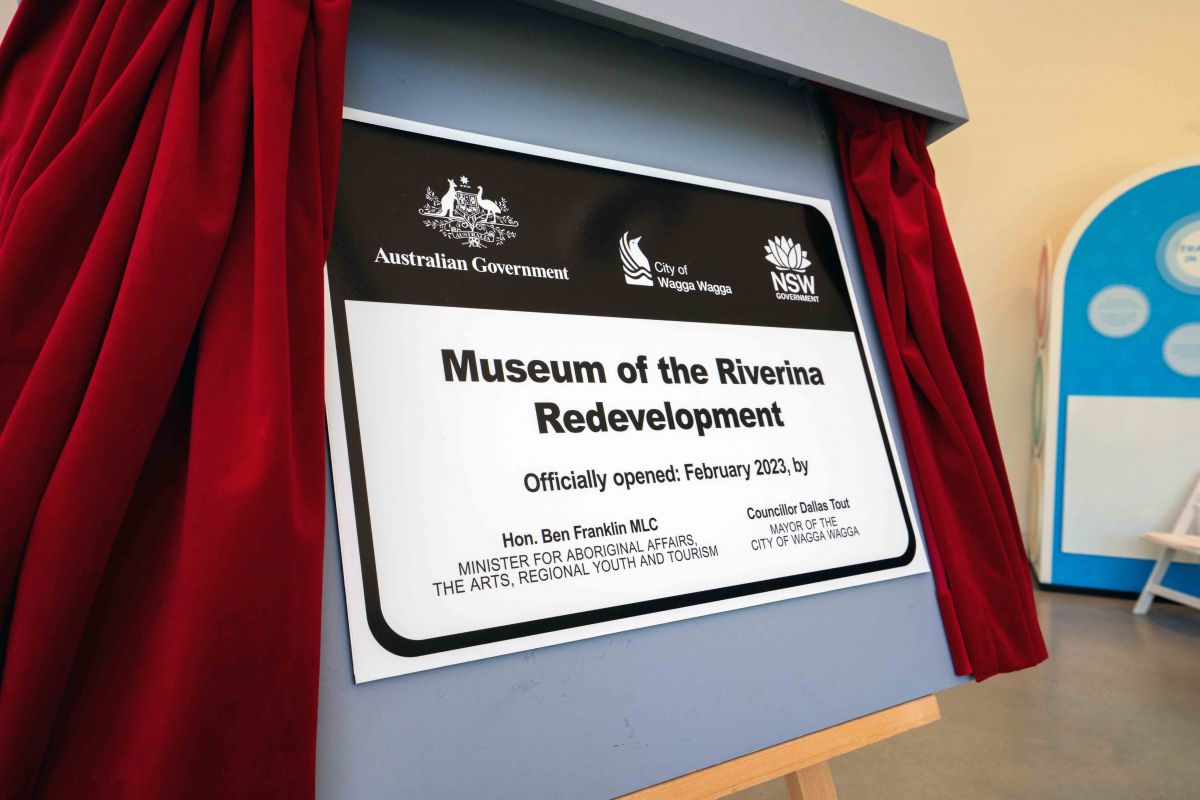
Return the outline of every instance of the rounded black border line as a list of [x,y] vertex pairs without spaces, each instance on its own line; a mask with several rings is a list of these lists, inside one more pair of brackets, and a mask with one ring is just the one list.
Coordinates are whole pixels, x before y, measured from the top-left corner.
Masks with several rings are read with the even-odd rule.
[[[853,332],[875,415],[909,540],[903,554],[887,559],[624,604],[423,639],[408,639],[391,628],[382,611],[367,492],[345,309],[346,299],[334,289],[341,281],[329,280],[329,288],[340,386],[365,604],[368,626],[377,642],[388,651],[400,657],[417,657],[689,607],[902,567],[912,562],[916,552],[915,530],[904,486],[897,467],[895,445],[885,425],[876,383],[863,345],[862,324],[853,301],[854,291],[839,247],[838,259],[847,283],[847,297],[855,324]],[[839,240],[825,214],[820,213],[835,243]],[[463,143],[488,149],[501,149],[469,142]],[[564,163],[574,163],[544,156],[534,156]],[[642,176],[658,180],[671,180],[656,176]],[[805,203],[768,197],[782,202]],[[522,312],[527,313],[561,313],[565,312]],[[611,167],[595,167],[618,171]]]
[[871,394],[877,422],[908,534],[907,547],[901,555],[886,559],[677,595],[423,639],[410,639],[396,632],[386,620],[382,611],[362,456],[361,437],[358,428],[357,409],[345,317],[345,299],[340,299],[334,305],[335,346],[338,350],[339,374],[343,396],[342,406],[350,461],[352,490],[359,543],[359,553],[368,626],[378,643],[394,655],[414,657],[525,637],[768,592],[906,566],[914,559],[916,550],[915,533],[892,449],[888,444],[887,433],[860,337],[855,332],[860,358]]

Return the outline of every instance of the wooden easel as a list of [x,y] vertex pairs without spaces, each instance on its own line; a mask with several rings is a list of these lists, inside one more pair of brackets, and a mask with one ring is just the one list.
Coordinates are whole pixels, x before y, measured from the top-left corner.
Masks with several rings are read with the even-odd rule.
[[930,695],[782,743],[624,796],[621,800],[714,800],[783,776],[792,800],[836,800],[837,796],[828,763],[830,759],[938,720],[941,716],[936,698]]

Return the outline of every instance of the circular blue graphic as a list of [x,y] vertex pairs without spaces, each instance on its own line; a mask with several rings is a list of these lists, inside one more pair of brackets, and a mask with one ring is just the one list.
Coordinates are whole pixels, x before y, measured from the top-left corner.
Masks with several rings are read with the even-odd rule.
[[1157,251],[1157,261],[1160,272],[1168,284],[1181,291],[1192,294],[1200,294],[1200,214],[1194,214],[1180,220],[1168,229],[1161,239]]
[[1149,318],[1150,312],[1150,304],[1145,294],[1133,286],[1119,284],[1105,287],[1093,296],[1087,307],[1088,320],[1094,330],[1109,338],[1124,338],[1132,335],[1141,329]]
[[1200,323],[1190,323],[1178,327],[1167,336],[1163,344],[1163,358],[1166,363],[1174,372],[1187,377],[1200,377]]

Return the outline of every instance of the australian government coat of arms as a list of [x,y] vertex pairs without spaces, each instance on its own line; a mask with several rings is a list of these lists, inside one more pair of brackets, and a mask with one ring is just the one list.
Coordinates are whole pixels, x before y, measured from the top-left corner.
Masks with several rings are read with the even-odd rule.
[[485,197],[482,184],[473,188],[467,176],[461,176],[456,179],[447,179],[448,188],[440,195],[428,186],[425,195],[426,203],[418,211],[425,218],[423,225],[438,231],[448,239],[460,241],[471,247],[483,248],[492,245],[499,245],[516,236],[517,220],[509,215],[509,207],[505,198],[494,199]]

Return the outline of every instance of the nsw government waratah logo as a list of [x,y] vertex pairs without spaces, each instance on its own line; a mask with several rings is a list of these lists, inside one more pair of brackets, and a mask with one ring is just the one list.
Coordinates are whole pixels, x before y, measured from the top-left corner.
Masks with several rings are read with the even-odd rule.
[[818,302],[815,285],[815,277],[806,271],[812,263],[803,247],[788,237],[775,236],[764,246],[766,260],[776,268],[770,273],[777,299],[807,302]]
[[426,227],[436,230],[449,239],[459,241],[470,247],[482,248],[492,245],[500,245],[516,236],[519,223],[510,214],[507,200],[502,197],[498,199],[485,197],[482,184],[473,188],[467,176],[447,179],[448,188],[440,195],[428,186],[425,195],[426,203],[419,210],[420,215],[426,218],[423,223]]
[[628,230],[622,236],[619,245],[619,250],[626,283],[632,285],[653,286],[654,284],[648,259],[642,252],[639,246],[640,236],[630,239]]

